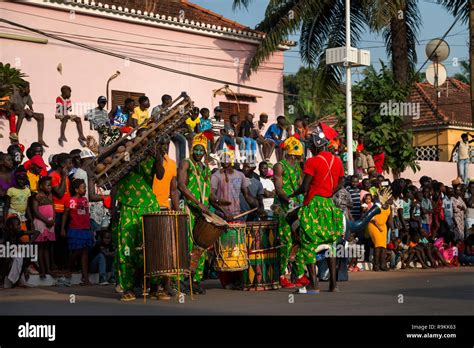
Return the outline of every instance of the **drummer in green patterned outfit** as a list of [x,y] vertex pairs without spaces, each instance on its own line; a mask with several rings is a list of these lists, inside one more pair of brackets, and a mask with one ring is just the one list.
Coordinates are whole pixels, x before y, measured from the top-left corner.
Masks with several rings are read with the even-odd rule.
[[286,214],[291,208],[302,204],[302,197],[289,198],[290,194],[297,190],[302,182],[303,175],[300,163],[304,152],[303,144],[295,137],[289,137],[282,145],[286,155],[284,159],[277,163],[274,167],[274,179],[276,196],[275,203],[280,206],[278,217],[279,219],[279,232],[280,242],[282,246],[280,253],[280,286],[283,288],[292,288],[309,285],[309,280],[304,276],[298,279],[296,283],[292,283],[287,277],[287,268],[291,250],[294,242],[292,238],[291,228],[286,219]]
[[[136,295],[133,290],[137,282],[136,272],[143,270],[143,253],[138,249],[142,243],[142,228],[141,215],[148,213],[159,212],[160,208],[152,188],[153,179],[155,175],[159,178],[163,178],[164,170],[162,166],[162,161],[158,160],[159,154],[155,156],[149,153],[149,156],[136,166],[132,171],[119,181],[117,186],[116,199],[119,204],[120,216],[117,223],[113,223],[113,234],[116,244],[116,249],[115,266],[117,283],[123,291],[121,301],[132,301],[136,299]],[[137,133],[146,131],[145,127]],[[169,299],[169,295],[168,297],[160,299]]]
[[[208,166],[202,161],[206,154],[207,150],[208,139],[200,133],[193,138],[192,147],[192,154],[190,158],[180,162],[178,169],[178,187],[185,198],[186,202],[186,210],[189,215],[188,235],[189,247],[190,252],[193,248],[193,243],[192,234],[194,227],[196,218],[203,212],[210,213],[209,208],[209,203],[211,184],[211,172]],[[193,292],[197,294],[204,294],[205,292],[200,285],[203,275],[204,265],[206,257],[205,251],[200,257],[197,268],[193,277]],[[181,282],[181,287],[185,292],[189,291],[186,282]]]

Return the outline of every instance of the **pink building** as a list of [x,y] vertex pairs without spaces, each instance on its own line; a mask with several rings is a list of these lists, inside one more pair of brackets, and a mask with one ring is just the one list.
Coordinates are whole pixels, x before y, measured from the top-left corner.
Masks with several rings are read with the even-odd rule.
[[[224,110],[225,116],[240,111],[241,118],[247,112],[258,114],[265,111],[270,117],[269,123],[273,123],[277,115],[283,114],[283,95],[230,85],[231,92],[214,94],[216,90],[222,89],[226,83],[208,81],[185,75],[192,74],[277,92],[283,92],[283,52],[288,46],[283,46],[257,72],[245,80],[244,72],[263,34],[234,22],[185,0],[173,1],[105,0],[100,1],[86,0],[54,1],[49,0],[29,0],[20,2],[0,2],[1,18],[16,23],[7,25],[3,22],[0,31],[0,61],[11,64],[28,75],[35,111],[45,114],[45,140],[49,146],[47,154],[69,151],[79,147],[75,125],[69,122],[65,133],[69,141],[61,148],[58,143],[60,121],[54,118],[55,100],[63,84],[72,87],[72,99],[75,112],[81,116],[89,109],[95,107],[98,96],[108,94],[110,108],[130,96],[136,98],[143,94],[149,97],[152,107],[161,103],[160,96],[166,93],[176,97],[184,90],[189,94],[197,106],[212,109],[219,104]],[[27,147],[37,138],[35,121],[25,121],[20,132],[20,142]],[[53,34],[76,43],[88,45],[119,56],[111,56],[33,32],[18,25]],[[0,141],[0,148],[5,149],[9,145],[7,120],[1,119],[0,124],[4,136]],[[133,59],[180,71],[180,74],[137,63]],[[97,136],[96,132],[89,130],[89,123],[83,120],[85,133]],[[107,81],[118,71],[119,75],[110,81],[107,91]],[[238,106],[235,97],[239,100]]]

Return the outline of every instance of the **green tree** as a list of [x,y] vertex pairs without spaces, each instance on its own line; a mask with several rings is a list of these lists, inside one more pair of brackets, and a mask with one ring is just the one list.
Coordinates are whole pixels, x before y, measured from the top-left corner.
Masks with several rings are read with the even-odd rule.
[[27,76],[18,69],[14,68],[9,64],[4,64],[0,62],[0,98],[11,95],[14,89],[19,86],[25,83],[24,77]]
[[470,75],[469,77],[470,71],[470,65],[469,61],[465,60],[459,62],[460,64],[460,66],[461,72],[454,74],[454,78],[459,80],[464,83],[469,84],[470,82]]
[[[354,133],[364,133],[368,150],[374,152],[378,147],[382,147],[386,156],[385,169],[390,169],[396,176],[409,167],[415,171],[420,168],[416,163],[416,154],[412,145],[413,137],[412,132],[404,126],[405,120],[403,116],[389,113],[385,116],[382,111],[385,103],[406,101],[410,90],[395,81],[393,72],[382,63],[382,69],[378,72],[372,67],[366,68],[363,73],[366,77],[353,86],[353,125]],[[339,94],[330,106],[331,110],[339,117],[338,127],[345,133],[345,97]]]
[[307,67],[300,67],[299,71],[295,74],[284,76],[284,92],[291,95],[285,95],[284,104],[285,102],[285,115],[289,120],[293,121],[297,118],[307,115],[312,119],[315,119],[324,112],[326,102],[317,97],[316,91],[315,70]]
[[[255,28],[266,33],[251,62],[249,73],[258,69],[259,65],[269,57],[289,35],[301,30],[300,39],[300,52],[303,62],[315,68],[316,95],[323,99],[331,96],[338,88],[343,76],[343,67],[325,64],[325,50],[328,48],[345,46],[345,0],[269,0],[264,18]],[[351,0],[351,45],[356,46],[367,26],[373,31],[382,33],[387,46],[388,53],[392,56],[395,80],[404,85],[408,84],[410,75],[417,61],[416,48],[418,29],[421,23],[417,0]],[[234,8],[241,7],[247,7],[253,0],[234,0]]]

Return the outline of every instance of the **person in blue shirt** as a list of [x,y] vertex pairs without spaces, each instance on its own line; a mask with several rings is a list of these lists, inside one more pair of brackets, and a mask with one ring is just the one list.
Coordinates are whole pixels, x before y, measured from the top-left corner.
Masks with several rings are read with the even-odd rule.
[[277,123],[271,125],[268,129],[265,134],[265,139],[271,139],[275,144],[277,159],[280,161],[283,157],[283,153],[279,147],[286,139],[288,137],[288,133],[286,129],[286,120],[284,116],[277,116]]

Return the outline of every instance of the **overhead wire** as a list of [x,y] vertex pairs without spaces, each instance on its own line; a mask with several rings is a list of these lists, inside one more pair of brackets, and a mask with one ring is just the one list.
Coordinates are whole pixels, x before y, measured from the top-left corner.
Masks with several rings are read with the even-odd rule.
[[[167,67],[129,57],[125,55],[109,52],[100,48],[81,43],[76,41],[70,40],[54,34],[50,34],[42,30],[32,28],[15,22],[0,18],[0,22],[1,22],[24,29],[31,32],[73,45],[102,54],[108,55],[116,58],[127,59],[132,62],[143,65],[173,73],[179,74],[203,80],[230,85],[246,89],[254,90],[274,94],[284,95],[299,98],[299,95],[266,89],[258,87],[244,85],[237,83],[208,77],[186,72],[180,70]],[[460,17],[458,16],[446,33],[441,37],[444,38],[450,32]],[[354,101],[354,104],[367,104],[380,105],[380,103],[372,102],[358,102]],[[333,101],[332,99],[326,98],[322,98],[321,101]],[[464,104],[464,102],[459,103],[447,104],[439,104],[444,105]],[[44,18],[50,19],[48,16]],[[423,66],[417,71],[419,72]],[[426,64],[426,60],[423,64]]]

